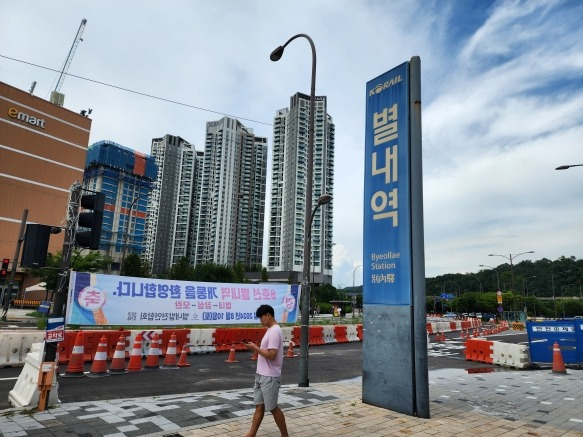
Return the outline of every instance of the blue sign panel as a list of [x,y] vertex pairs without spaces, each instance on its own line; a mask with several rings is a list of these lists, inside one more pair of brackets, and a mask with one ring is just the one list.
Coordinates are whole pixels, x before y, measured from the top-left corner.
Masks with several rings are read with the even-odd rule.
[[364,235],[363,304],[400,305],[410,305],[412,289],[411,268],[410,182],[409,86],[409,61],[366,83],[365,177],[364,198]]

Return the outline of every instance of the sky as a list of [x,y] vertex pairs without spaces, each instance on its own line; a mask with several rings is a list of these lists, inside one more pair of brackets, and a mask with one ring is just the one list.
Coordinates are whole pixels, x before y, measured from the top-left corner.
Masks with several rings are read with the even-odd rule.
[[[579,1],[382,0],[297,0],[292,2],[250,0],[180,1],[64,1],[0,0],[0,80],[25,91],[36,81],[35,95],[46,99],[56,84],[58,73],[13,59],[60,71],[83,17],[88,22],[70,68],[71,74],[120,87],[116,88],[70,76],[64,79],[65,107],[75,112],[92,108],[91,142],[110,140],[148,154],[152,139],[166,134],[179,135],[203,151],[206,122],[220,119],[225,114],[235,116],[258,135],[267,137],[271,148],[273,117],[278,109],[289,107],[289,97],[297,92],[309,93],[312,55],[307,40],[293,40],[278,63],[270,62],[269,53],[297,33],[307,33],[314,41],[317,54],[316,94],[328,96],[328,110],[336,126],[335,153],[333,285],[343,287],[362,284],[364,157],[365,83],[417,55],[421,60],[425,276],[480,271],[480,264],[495,266],[509,261],[488,254],[514,255],[531,250],[514,261],[571,256],[583,258],[583,166],[556,172],[562,164],[583,164],[583,3]],[[118,89],[123,88],[185,104],[181,105]],[[266,199],[266,221],[270,198]]]

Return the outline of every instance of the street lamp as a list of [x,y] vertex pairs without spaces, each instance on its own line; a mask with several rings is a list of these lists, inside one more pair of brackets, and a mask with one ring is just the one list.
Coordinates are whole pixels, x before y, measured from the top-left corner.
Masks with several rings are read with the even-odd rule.
[[519,256],[525,254],[530,254],[535,252],[533,251],[526,251],[528,252],[524,252],[516,254],[510,254],[509,257],[505,256],[506,255],[494,254],[490,254],[487,256],[499,256],[508,259],[510,262],[511,270],[512,290],[514,292],[514,287],[513,266],[513,259],[514,259]]
[[528,286],[525,281],[527,279],[536,278],[536,276],[528,276],[527,278],[523,277],[523,293],[524,309],[525,315],[527,312],[527,306],[528,290]]
[[[310,109],[308,133],[308,146],[305,211],[304,250],[303,260],[304,276],[302,283],[301,314],[300,351],[299,374],[299,387],[305,387],[309,386],[308,373],[308,350],[309,316],[310,293],[309,286],[309,275],[311,255],[309,241],[311,230],[310,206],[312,204],[313,164],[314,124],[315,102],[316,56],[315,46],[312,39],[307,34],[298,34],[293,36],[282,46],[277,47],[270,55],[270,60],[276,62],[282,57],[285,47],[293,40],[300,37],[306,38],[311,46],[312,56],[311,86],[310,99]],[[317,206],[321,205],[319,200]]]
[[132,215],[132,211],[135,204],[142,196],[141,190],[138,195],[133,200],[130,206],[127,220],[126,221],[124,235],[122,251],[122,257],[120,263],[120,275],[122,272],[123,265],[126,255],[127,241],[129,230],[129,225],[131,221]]
[[575,165],[562,165],[556,168],[555,170],[565,170],[570,168],[573,167],[583,166],[583,164],[577,164]]
[[359,265],[358,265],[354,268],[353,273],[353,289],[355,286],[355,273],[358,268],[364,266],[361,264]]
[[481,267],[486,267],[494,270],[496,274],[497,278],[497,286],[498,290],[496,291],[501,291],[500,286],[500,281],[498,273],[496,268],[491,266],[485,265],[478,265]]

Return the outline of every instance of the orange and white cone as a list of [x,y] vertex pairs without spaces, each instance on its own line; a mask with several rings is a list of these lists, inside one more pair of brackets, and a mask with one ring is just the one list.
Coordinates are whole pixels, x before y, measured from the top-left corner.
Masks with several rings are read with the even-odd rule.
[[124,335],[120,335],[116,347],[113,357],[109,372],[111,374],[123,374],[127,373],[125,366],[125,353],[126,341]]
[[154,336],[150,345],[146,362],[145,369],[148,370],[160,370],[159,360],[159,356],[162,354],[159,348],[159,338],[158,334],[154,334]]
[[127,368],[128,372],[138,372],[142,371],[142,335],[138,334],[135,339],[133,347],[131,353],[129,363]]
[[178,369],[177,362],[177,346],[176,335],[172,333],[166,352],[165,358],[161,368],[168,369]]
[[230,363],[235,363],[239,362],[235,359],[235,350],[234,345],[232,345],[230,350],[228,359],[226,360],[225,361],[225,362]]
[[259,352],[258,354],[258,349],[256,349],[252,355],[250,359],[250,360],[257,361],[258,359]]
[[558,342],[555,342],[553,346],[553,358],[552,373],[567,374],[567,373],[562,355]]
[[177,365],[179,367],[189,367],[190,365],[187,361],[188,348],[186,344],[184,344],[181,353],[180,358]]
[[109,376],[107,369],[107,337],[103,335],[100,339],[96,353],[93,359],[93,362],[89,374],[86,376],[93,377],[102,377]]
[[286,356],[288,358],[293,358],[295,357],[293,349],[294,345],[293,341],[290,340],[287,353]]
[[74,345],[71,356],[69,360],[68,366],[65,373],[59,376],[66,377],[84,377],[84,351],[83,332],[79,331],[76,336]]

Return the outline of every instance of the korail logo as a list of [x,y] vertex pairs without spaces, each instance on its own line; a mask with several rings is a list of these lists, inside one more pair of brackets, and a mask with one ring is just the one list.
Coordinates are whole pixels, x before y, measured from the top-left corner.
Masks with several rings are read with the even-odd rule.
[[398,75],[388,81],[381,83],[378,84],[369,91],[369,97],[379,93],[388,88],[402,81],[401,75]]

